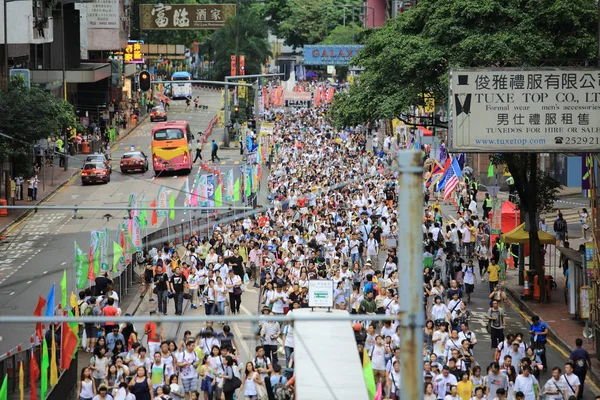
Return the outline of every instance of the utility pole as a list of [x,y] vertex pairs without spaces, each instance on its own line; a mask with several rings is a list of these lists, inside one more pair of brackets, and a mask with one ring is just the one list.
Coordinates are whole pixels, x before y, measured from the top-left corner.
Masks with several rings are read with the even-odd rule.
[[[63,96],[63,100],[66,102],[68,98],[67,93],[66,68],[66,64],[65,43],[66,40],[65,35],[65,25],[64,4],[64,0],[61,0],[61,27],[62,67],[62,78]],[[63,148],[63,154],[64,164],[63,162],[64,171],[68,171],[68,161],[67,152],[68,154],[69,141],[67,127],[63,127],[64,131]]]
[[8,48],[8,37],[7,20],[8,22],[7,13],[7,4],[8,0],[4,0],[3,5],[3,24],[4,24],[3,28],[4,32],[3,31],[4,37],[4,70],[6,82],[7,89],[10,82],[9,70],[8,67],[9,63]]

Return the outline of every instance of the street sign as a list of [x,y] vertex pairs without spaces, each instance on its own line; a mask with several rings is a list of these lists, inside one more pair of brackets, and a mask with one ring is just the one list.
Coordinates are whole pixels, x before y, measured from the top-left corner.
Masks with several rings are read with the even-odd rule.
[[186,30],[209,29],[217,29],[222,28],[229,17],[235,16],[236,12],[236,4],[167,4],[160,3],[156,4],[140,4],[140,30]]
[[324,307],[329,308],[333,307],[333,280],[309,280],[309,307]]

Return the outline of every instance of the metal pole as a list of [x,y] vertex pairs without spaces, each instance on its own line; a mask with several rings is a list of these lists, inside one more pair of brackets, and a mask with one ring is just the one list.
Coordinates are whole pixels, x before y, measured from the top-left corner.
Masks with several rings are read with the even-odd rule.
[[425,320],[422,300],[423,292],[423,267],[421,223],[421,211],[422,197],[421,193],[423,168],[421,155],[419,151],[405,151],[398,154],[399,171],[398,202],[399,219],[403,221],[407,227],[404,239],[398,241],[398,258],[404,261],[399,265],[399,282],[398,291],[403,299],[400,305],[400,312],[399,316],[401,328],[402,342],[400,358],[400,372],[401,382],[414,384],[403,385],[401,397],[408,399],[422,399],[424,395],[422,381],[423,383],[422,353],[423,349],[423,328]]
[[[223,143],[224,141],[224,147],[228,147],[230,141],[228,125],[229,125],[229,86],[225,83],[224,90],[224,138]],[[227,82],[229,77],[225,77],[225,81]]]
[[9,71],[9,66],[8,45],[8,38],[7,19],[8,21],[7,14],[7,1],[9,0],[4,0],[3,9],[4,38],[4,69],[7,89],[10,82]]

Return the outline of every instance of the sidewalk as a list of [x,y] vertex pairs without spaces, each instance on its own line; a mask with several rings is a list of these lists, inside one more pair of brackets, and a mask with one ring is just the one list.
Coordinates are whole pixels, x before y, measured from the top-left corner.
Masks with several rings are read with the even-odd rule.
[[[549,330],[549,343],[559,351],[565,358],[569,357],[571,350],[575,348],[575,341],[579,338],[583,339],[583,348],[587,350],[591,357],[593,369],[587,373],[595,385],[600,385],[600,362],[596,356],[595,339],[586,340],[583,336],[583,331],[585,327],[585,320],[575,320],[574,315],[570,314],[565,299],[564,289],[566,280],[562,269],[557,266],[560,255],[559,251],[552,247],[555,251],[554,255],[550,250],[546,255],[546,275],[552,275],[558,287],[551,293],[551,297],[545,304],[534,300],[521,300],[521,295],[524,287],[518,284],[518,269],[508,270],[506,274],[505,289],[509,296],[509,301],[522,318],[530,324],[532,315],[538,315],[540,319],[548,324]],[[452,204],[442,205],[442,212],[445,218],[452,220],[456,212],[456,208]],[[585,241],[574,234],[569,229],[570,242],[570,248],[576,249]],[[565,188],[559,193],[558,197],[574,196],[580,193],[580,188]],[[503,200],[508,200],[508,193],[499,193],[497,197]],[[558,210],[562,206],[557,203],[554,208]],[[528,265],[527,257],[524,264]],[[553,234],[551,227],[549,233]],[[552,221],[548,221],[551,226]]]
[[[38,175],[39,183],[37,197],[37,201],[27,201],[27,186],[26,181],[23,187],[23,193],[25,200],[14,201],[16,206],[27,206],[40,205],[78,176],[80,171],[79,167],[81,163],[76,160],[82,159],[86,155],[80,154],[70,158],[69,170],[64,171],[64,168],[58,166],[58,158],[56,158],[54,167],[44,166],[40,171]],[[0,217],[0,238],[5,234],[7,230],[26,217],[32,210],[17,209],[19,210],[8,210],[8,216]],[[146,117],[143,117],[137,125],[130,127],[120,133],[117,140],[111,146],[111,148],[127,137],[134,129],[140,126],[145,121]],[[73,163],[77,163],[77,167],[73,167]]]

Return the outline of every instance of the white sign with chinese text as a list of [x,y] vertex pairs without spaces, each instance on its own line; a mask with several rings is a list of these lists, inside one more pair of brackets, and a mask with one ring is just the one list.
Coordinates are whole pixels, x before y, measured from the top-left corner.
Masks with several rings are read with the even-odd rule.
[[333,307],[333,280],[309,280],[308,299],[309,307]]
[[120,28],[119,22],[120,8],[119,0],[95,0],[88,5],[88,27],[94,29],[103,29]]
[[449,150],[453,152],[563,152],[600,151],[600,69],[563,69],[559,68],[537,69],[495,69],[483,68],[479,69],[453,69],[450,74],[449,105],[450,112],[449,127]]

